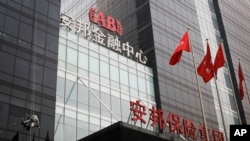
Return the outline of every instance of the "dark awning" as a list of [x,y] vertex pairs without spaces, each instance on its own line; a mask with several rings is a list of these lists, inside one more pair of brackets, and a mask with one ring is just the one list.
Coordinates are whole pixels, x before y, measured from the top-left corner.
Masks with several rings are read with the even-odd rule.
[[170,140],[164,139],[162,134],[158,134],[156,133],[142,128],[128,124],[120,121],[108,127],[94,133],[84,138],[79,140],[80,141],[107,141],[111,140],[120,141],[168,141]]

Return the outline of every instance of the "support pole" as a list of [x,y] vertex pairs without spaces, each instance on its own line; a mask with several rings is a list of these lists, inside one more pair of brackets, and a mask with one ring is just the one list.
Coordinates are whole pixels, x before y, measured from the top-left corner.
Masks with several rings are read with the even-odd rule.
[[[200,83],[199,83],[197,71],[196,66],[194,54],[193,48],[191,42],[189,38],[189,41],[191,49],[193,59],[193,63],[196,76],[197,85],[199,93],[199,97],[201,105],[202,115],[205,127],[206,135],[206,137],[207,141],[211,141],[209,140],[208,129],[206,120],[205,111],[204,113],[204,108],[202,96],[200,87]],[[188,30],[189,32],[189,27]]]
[[223,111],[220,97],[219,92],[219,91],[216,78],[214,73],[214,79],[216,87],[217,94],[219,106],[220,107],[220,111],[222,119],[223,126],[225,134],[226,141],[228,141],[227,134],[228,136],[225,122]]

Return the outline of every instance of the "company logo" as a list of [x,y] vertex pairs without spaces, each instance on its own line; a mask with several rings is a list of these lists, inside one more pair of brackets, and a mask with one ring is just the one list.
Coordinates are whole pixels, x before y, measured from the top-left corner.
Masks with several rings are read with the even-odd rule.
[[230,141],[241,140],[243,141],[248,140],[250,139],[250,125],[230,125]]
[[112,17],[107,15],[106,17],[103,13],[104,12],[99,11],[98,12],[96,8],[91,8],[89,11],[89,19],[91,22],[96,24],[99,25],[99,24],[104,28],[110,31],[115,32],[119,35],[122,35],[123,34],[123,30],[122,25],[120,21]]

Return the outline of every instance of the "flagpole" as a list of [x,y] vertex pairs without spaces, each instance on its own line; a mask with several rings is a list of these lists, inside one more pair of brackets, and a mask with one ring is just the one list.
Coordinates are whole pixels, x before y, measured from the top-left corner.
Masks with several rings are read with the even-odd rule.
[[[219,93],[219,91],[217,81],[217,77],[216,79],[217,76],[215,72],[216,71],[213,71],[213,75],[216,88],[218,100],[220,110],[222,121],[225,134],[226,141],[228,140],[227,136],[228,138],[227,134],[228,136],[227,131],[225,121],[223,112],[222,107],[221,101]],[[208,43],[208,39],[206,39],[207,41]]]
[[[246,92],[249,102],[250,105],[250,100],[247,87],[245,79],[244,80],[244,84],[246,89]],[[239,62],[240,64],[240,57],[238,57]],[[242,72],[243,70],[241,66]],[[243,72],[243,74],[244,74],[244,73]]]
[[[189,42],[191,49],[193,60],[194,69],[195,71],[197,84],[199,93],[199,97],[201,105],[202,115],[205,127],[206,135],[206,137],[207,141],[210,141],[208,133],[208,129],[206,120],[206,116],[205,115],[203,102],[202,97],[200,86],[200,83],[199,83],[197,71],[195,61],[194,53],[192,45],[190,40],[189,38]],[[189,31],[189,27],[187,30]],[[188,33],[189,35],[189,32]]]
[[227,134],[228,136],[226,127],[225,122],[224,115],[222,109],[221,101],[219,93],[219,91],[216,78],[215,76],[215,72],[214,75],[214,79],[216,87],[217,95],[220,109],[221,112],[219,113],[221,113],[222,121],[224,129],[226,141],[228,140],[227,136]]
[[[232,90],[234,93],[234,99],[236,106],[237,111],[239,118],[240,124],[242,124],[242,121],[241,120],[239,111],[237,102],[236,97],[235,90],[234,92],[234,87],[232,79],[231,73],[229,69],[227,58],[225,55],[227,68],[230,76],[231,86],[232,84]],[[223,49],[223,53],[226,54],[224,52],[224,48],[223,41],[221,38],[221,45]]]

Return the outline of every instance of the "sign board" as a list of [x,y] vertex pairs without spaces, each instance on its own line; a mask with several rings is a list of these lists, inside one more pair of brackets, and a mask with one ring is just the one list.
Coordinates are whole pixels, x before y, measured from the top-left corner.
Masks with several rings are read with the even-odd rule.
[[[123,27],[121,22],[117,19],[116,19],[109,15],[105,16],[103,12],[99,11],[95,8],[91,8],[88,13],[89,17],[89,21],[87,22],[83,22],[80,20],[74,20],[73,18],[69,16],[64,13],[60,15],[60,27],[64,27],[67,31],[72,31],[76,34],[83,37],[84,38],[92,41],[98,44],[106,47],[112,50],[129,58],[134,59],[139,62],[146,65],[148,58],[144,55],[142,50],[135,52],[133,47],[128,43],[130,42],[121,43],[121,42],[118,37],[119,36],[123,35]],[[110,31],[106,34],[103,34],[103,30],[105,30]],[[111,33],[115,33],[116,35],[111,34]]]
[[[150,115],[149,122],[147,123],[151,122],[151,126],[153,127],[157,125],[159,129],[163,130],[167,127],[169,128],[169,132],[177,134],[182,135],[186,138],[192,140],[197,140],[199,137],[201,141],[206,141],[207,136],[209,137],[210,141],[224,141],[224,133],[216,129],[208,129],[208,134],[206,134],[205,126],[201,123],[198,127],[192,120],[182,118],[177,114],[170,112],[167,117],[167,119],[163,119],[165,118],[165,114],[163,110],[159,109],[157,109],[153,106],[149,109]],[[136,101],[130,101],[130,110],[132,114],[132,116],[131,120],[135,122],[139,121],[144,124],[148,122],[143,118],[146,114],[146,107],[138,100]]]

